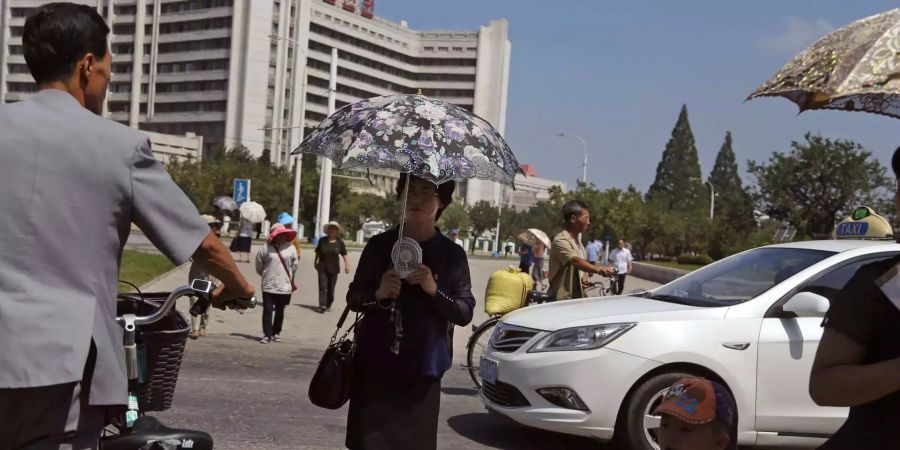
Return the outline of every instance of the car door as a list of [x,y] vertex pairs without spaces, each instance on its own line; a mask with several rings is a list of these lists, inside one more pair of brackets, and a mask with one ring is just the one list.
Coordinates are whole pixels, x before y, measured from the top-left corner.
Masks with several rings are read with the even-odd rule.
[[809,394],[808,388],[810,372],[817,348],[823,332],[821,327],[822,317],[790,317],[791,313],[784,313],[781,306],[795,294],[801,292],[811,292],[824,296],[831,302],[861,266],[895,256],[894,254],[879,253],[842,262],[802,283],[770,308],[763,320],[759,339],[757,391],[757,430],[761,432],[776,432],[782,436],[827,436],[833,434],[844,422],[848,412],[847,408],[822,407],[815,404]]

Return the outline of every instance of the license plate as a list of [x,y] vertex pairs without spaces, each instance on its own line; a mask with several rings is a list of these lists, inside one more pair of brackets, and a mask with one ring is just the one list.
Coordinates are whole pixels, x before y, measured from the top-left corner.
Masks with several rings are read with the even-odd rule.
[[482,356],[480,363],[480,367],[479,374],[481,379],[486,382],[493,384],[497,384],[497,379],[499,363],[498,362]]

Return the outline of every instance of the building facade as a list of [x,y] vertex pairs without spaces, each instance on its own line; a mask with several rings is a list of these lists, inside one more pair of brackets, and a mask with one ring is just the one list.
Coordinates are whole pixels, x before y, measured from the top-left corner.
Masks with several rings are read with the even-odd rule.
[[[202,137],[205,151],[243,146],[256,156],[269,148],[274,164],[288,164],[290,152],[310,130],[328,115],[327,103],[331,49],[338,49],[336,108],[371,96],[418,92],[453,103],[480,115],[503,133],[505,127],[510,51],[507,20],[496,20],[474,31],[411,30],[405,21],[393,22],[374,15],[374,0],[74,0],[97,8],[112,27],[113,75],[107,109],[110,119],[147,131],[182,136],[190,132]],[[21,101],[36,90],[24,61],[21,38],[26,16],[46,0],[3,0],[0,13],[0,100]],[[460,195],[469,203],[500,198],[497,184],[474,179],[460,185]]]

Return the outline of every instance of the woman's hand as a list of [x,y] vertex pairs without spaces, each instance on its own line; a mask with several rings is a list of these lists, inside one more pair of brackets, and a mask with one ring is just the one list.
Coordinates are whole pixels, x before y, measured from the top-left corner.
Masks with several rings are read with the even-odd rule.
[[406,281],[413,285],[420,285],[425,292],[431,296],[435,296],[437,292],[437,286],[431,271],[426,265],[420,263],[414,272],[407,276]]
[[399,296],[401,288],[401,280],[396,270],[391,268],[382,275],[380,287],[377,290],[375,294],[377,300],[394,299]]

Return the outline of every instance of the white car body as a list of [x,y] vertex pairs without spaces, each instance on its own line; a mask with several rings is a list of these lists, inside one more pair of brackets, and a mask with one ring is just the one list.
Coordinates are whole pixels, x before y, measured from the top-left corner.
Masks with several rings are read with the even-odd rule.
[[[718,307],[697,307],[633,296],[566,301],[529,307],[504,316],[499,328],[519,327],[535,334],[513,351],[499,351],[493,347],[496,331],[484,356],[495,363],[496,384],[488,384],[480,395],[485,406],[522,424],[546,430],[595,438],[604,441],[611,439],[624,402],[631,391],[652,375],[666,371],[691,373],[720,379],[734,394],[738,410],[738,441],[743,445],[814,445],[835,432],[846,419],[848,409],[816,406],[808,392],[809,373],[821,334],[822,314],[795,318],[773,317],[772,307],[780,305],[815,280],[829,280],[825,276],[849,265],[900,254],[900,244],[889,242],[832,240],[781,244],[762,248],[823,250],[835,253],[780,282],[755,297],[737,305]],[[635,326],[602,347],[590,350],[531,352],[527,351],[554,331],[573,327],[634,322]],[[566,387],[575,392],[591,411],[583,411],[556,406],[538,393],[537,388]],[[501,405],[517,389],[528,405],[507,406]],[[697,271],[707,270],[731,258],[727,258]]]

